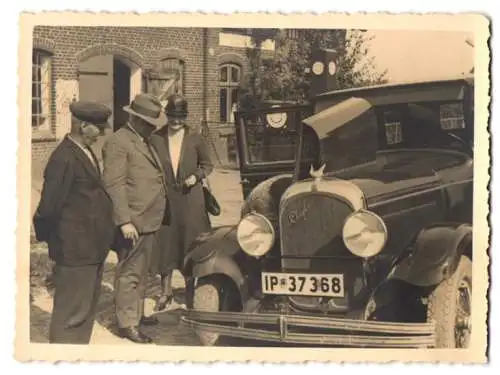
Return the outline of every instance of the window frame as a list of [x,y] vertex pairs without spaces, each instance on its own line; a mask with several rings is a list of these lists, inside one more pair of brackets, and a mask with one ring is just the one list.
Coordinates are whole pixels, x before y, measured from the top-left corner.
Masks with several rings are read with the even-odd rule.
[[[233,62],[229,62],[218,65],[218,67],[219,111],[219,122],[222,124],[234,124],[235,120],[231,118],[231,111],[233,100],[233,91],[238,89],[240,87],[242,79],[242,72],[243,70],[240,64]],[[226,90],[225,103],[225,111],[223,117],[222,106],[222,90]],[[237,72],[237,80],[233,80],[232,73],[235,68]],[[226,79],[224,82],[222,79],[222,73],[223,69],[226,69]],[[238,98],[236,93],[236,103]]]
[[[31,63],[32,74],[31,110],[30,110],[32,137],[36,139],[52,139],[55,137],[53,125],[55,120],[54,106],[53,65],[53,53],[41,48],[32,48],[32,65]],[[46,76],[42,77],[44,60],[46,60],[48,65],[46,71]],[[49,103],[45,114],[43,102]],[[36,108],[34,103],[37,97],[39,102]],[[46,117],[43,123],[39,121],[42,117]],[[35,113],[34,108],[40,109],[40,112]],[[45,92],[48,98],[43,97]],[[37,120],[35,123],[35,117]]]
[[[146,79],[146,86],[145,91],[154,95],[159,98],[162,103],[165,104],[165,100],[169,93],[175,92],[185,95],[185,75],[186,69],[185,62],[183,59],[176,57],[165,57],[158,61],[156,68],[150,71]],[[166,91],[163,90],[163,84],[172,80],[175,80],[172,87],[171,87]],[[175,67],[169,67],[164,68],[163,64],[167,64],[170,62],[175,62]],[[161,91],[160,95],[154,92],[155,87]]]

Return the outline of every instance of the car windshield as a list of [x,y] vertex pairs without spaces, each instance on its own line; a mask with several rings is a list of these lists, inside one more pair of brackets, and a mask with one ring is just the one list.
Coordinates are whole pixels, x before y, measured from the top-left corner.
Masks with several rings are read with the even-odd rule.
[[[270,164],[278,162],[288,162],[292,163],[296,160],[296,156],[298,148],[300,119],[299,116],[307,116],[307,114],[287,110],[280,113],[264,113],[260,116],[246,115],[243,128],[245,140],[245,152],[248,163],[253,164]],[[302,152],[302,157],[309,159],[317,150],[311,142],[304,142]],[[304,137],[309,138],[309,132]]]

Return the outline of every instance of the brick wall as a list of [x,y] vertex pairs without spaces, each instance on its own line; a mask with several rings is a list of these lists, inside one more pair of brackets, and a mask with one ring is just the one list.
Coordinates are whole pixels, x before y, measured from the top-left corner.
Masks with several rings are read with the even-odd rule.
[[[34,165],[44,165],[50,153],[61,138],[69,129],[70,120],[68,103],[73,97],[78,98],[78,69],[80,62],[97,55],[110,54],[116,55],[145,71],[152,68],[162,59],[170,57],[179,57],[184,63],[184,92],[189,102],[190,115],[188,121],[195,126],[199,125],[204,116],[208,115],[207,121],[213,128],[210,132],[210,139],[218,153],[214,157],[214,161],[220,159],[223,164],[231,163],[228,157],[228,146],[227,129],[232,127],[226,125],[222,131],[216,124],[220,118],[219,109],[218,68],[220,64],[231,62],[241,66],[243,76],[248,70],[246,48],[238,48],[219,46],[219,29],[207,29],[207,43],[206,66],[204,70],[203,28],[159,28],[137,27],[95,27],[37,26],[34,30],[34,47],[43,49],[52,53],[52,89],[53,93],[52,108],[52,138],[36,139],[35,134],[32,149]],[[204,83],[206,87],[206,100],[204,103]]]
[[40,40],[55,41],[53,49],[52,75],[54,81],[62,80],[67,81],[77,80],[77,74],[79,62],[96,55],[103,54],[116,54],[139,66],[144,70],[152,68],[161,59],[175,53],[185,62],[185,93],[190,103],[190,109],[193,118],[199,121],[202,115],[202,67],[201,63],[202,53],[202,30],[197,28],[176,28],[114,27],[65,27],[37,26],[34,31],[35,36]]

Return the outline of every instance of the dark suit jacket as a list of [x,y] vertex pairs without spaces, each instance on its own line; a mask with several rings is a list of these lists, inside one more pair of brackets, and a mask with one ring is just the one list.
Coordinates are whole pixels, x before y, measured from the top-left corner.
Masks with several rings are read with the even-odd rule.
[[[97,264],[105,260],[113,238],[114,228],[112,214],[112,202],[102,184],[100,169],[93,166],[87,155],[71,140],[66,137],[53,152],[47,164],[44,175],[44,182],[40,202],[34,217],[34,229],[38,240],[47,242],[49,247],[49,257],[60,265],[84,265]],[[93,155],[97,165],[97,158]]]
[[156,153],[151,153],[146,144],[129,126],[125,125],[109,137],[103,148],[104,171],[103,176],[104,184],[114,203],[114,219],[116,227],[126,223],[133,223],[139,233],[151,233],[157,231],[160,227],[168,207],[168,202],[166,194],[165,178],[161,164]]
[[[152,142],[157,150],[165,171],[170,202],[171,220],[158,233],[155,251],[152,257],[151,270],[155,273],[166,274],[169,270],[182,267],[182,263],[192,241],[201,233],[210,229],[210,222],[206,210],[201,180],[209,175],[213,169],[208,148],[202,137],[199,133],[186,131],[181,146],[177,177],[174,178],[166,128],[162,128],[153,135]],[[195,175],[197,179],[196,185],[188,189],[183,187],[183,182],[191,175]]]

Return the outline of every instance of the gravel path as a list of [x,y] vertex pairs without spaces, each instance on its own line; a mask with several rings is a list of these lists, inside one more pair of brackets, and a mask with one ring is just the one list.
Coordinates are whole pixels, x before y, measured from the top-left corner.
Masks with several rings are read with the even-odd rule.
[[[45,244],[37,244],[32,246],[31,253],[31,262],[32,266],[31,277],[31,294],[33,298],[31,305],[31,322],[30,333],[32,342],[46,343],[48,339],[48,329],[52,307],[52,292],[44,287],[43,282],[50,269],[50,265]],[[199,345],[197,337],[190,331],[178,325],[181,309],[185,307],[183,294],[184,280],[181,274],[176,272],[173,279],[173,285],[176,298],[179,304],[174,305],[172,310],[158,313],[156,315],[160,321],[160,325],[153,327],[145,327],[144,331],[149,334],[157,345],[182,345],[186,346]],[[119,338],[116,334],[116,326],[114,320],[113,285],[114,267],[116,263],[116,256],[111,252],[106,262],[98,311],[99,311],[94,327],[91,344],[123,345],[136,345],[127,340]],[[212,218],[212,225],[216,226],[233,224],[237,222],[242,202],[241,188],[239,184],[239,175],[237,171],[221,170],[215,170],[210,177],[210,182],[213,193],[219,201],[222,211],[221,216]],[[153,314],[154,298],[159,292],[159,281],[153,277],[149,282],[146,301],[145,315]]]

